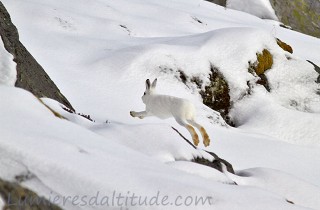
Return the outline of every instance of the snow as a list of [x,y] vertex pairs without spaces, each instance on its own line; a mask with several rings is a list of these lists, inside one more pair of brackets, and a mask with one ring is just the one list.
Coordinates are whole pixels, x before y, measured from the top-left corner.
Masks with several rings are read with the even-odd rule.
[[233,9],[241,11],[254,15],[263,19],[265,19],[278,20],[277,15],[276,17],[275,12],[272,7],[269,0],[228,0],[227,3],[227,8]]
[[239,176],[234,176],[230,173],[229,176],[232,176],[234,181],[238,184],[242,186],[258,186],[263,189],[265,189],[276,194],[285,196],[289,201],[294,200],[296,205],[302,205],[310,208],[317,209],[320,205],[320,201],[316,198],[319,198],[320,194],[319,188],[313,185],[307,183],[303,180],[295,178],[290,175],[277,170],[262,168],[253,168],[240,171],[236,173]]
[[[272,99],[267,99],[269,95],[263,94],[253,93],[253,97],[246,99],[235,105],[232,115],[236,115],[236,123],[240,125],[240,128],[253,132],[260,133],[291,143],[305,145],[310,145],[319,146],[320,143],[319,138],[320,132],[318,128],[320,125],[320,117],[319,112],[315,113],[296,111],[292,109],[285,108],[276,104],[278,102]],[[297,101],[298,104],[304,102],[309,103],[306,101],[301,101]],[[315,103],[319,104],[319,100]],[[320,107],[318,104],[316,108]],[[289,104],[285,105],[289,107]]]
[[5,201],[4,203],[3,198],[0,197],[0,209],[4,209],[3,208],[5,205]]
[[[303,209],[298,207],[294,208],[286,203],[284,199],[279,196],[275,196],[265,191],[253,188],[248,189],[223,184],[193,175],[189,175],[166,165],[157,160],[117,143],[122,137],[105,138],[71,122],[57,118],[31,94],[17,88],[1,87],[0,96],[9,99],[1,103],[0,108],[7,113],[0,118],[2,138],[0,142],[1,151],[2,155],[15,162],[28,172],[33,174],[32,179],[25,181],[25,186],[32,186],[35,191],[42,194],[49,189],[50,195],[47,191],[45,196],[57,194],[63,196],[94,196],[98,192],[102,195],[112,196],[114,190],[118,193],[126,194],[129,190],[137,195],[153,196],[160,192],[162,196],[168,196],[173,199],[179,196],[185,197],[190,196],[213,196],[215,208],[220,209],[230,208],[240,205],[246,209],[262,208]],[[163,206],[127,206],[133,209],[164,209]],[[184,209],[211,209],[210,204],[196,206],[184,206]],[[61,200],[58,204],[64,207],[69,205],[70,209],[79,209],[78,205],[74,205],[70,199],[65,205]],[[11,165],[1,165],[1,171],[10,170]],[[84,209],[95,209],[106,206],[88,206]],[[199,171],[212,170],[198,165]],[[14,117],[10,114],[13,109],[19,117]],[[175,206],[165,206],[165,209],[175,209]],[[121,206],[111,206],[111,209],[117,209]],[[5,177],[11,180],[15,177]],[[17,101],[24,101],[24,103],[17,103]],[[147,146],[154,143],[150,141]],[[218,176],[213,173],[211,177]],[[17,129],[20,132],[12,132]],[[119,133],[116,129],[113,133]],[[107,124],[105,129],[109,129]],[[131,140],[126,138],[127,142]]]
[[[21,183],[49,199],[55,196],[94,196],[98,192],[102,195],[111,196],[114,191],[127,195],[129,191],[138,195],[155,196],[159,191],[162,196],[168,195],[172,199],[178,196],[209,196],[213,198],[213,206],[183,206],[183,209],[264,209],[301,209],[308,208],[319,209],[320,205],[315,197],[319,194],[320,158],[319,108],[320,103],[318,91],[319,85],[314,82],[318,75],[306,60],[310,60],[319,65],[320,43],[318,39],[279,27],[277,23],[263,20],[254,16],[215,5],[205,1],[187,0],[154,1],[150,0],[106,0],[92,1],[89,5],[83,0],[56,1],[50,0],[3,0],[19,31],[21,41],[42,66],[79,113],[90,115],[95,121],[90,121],[76,114],[65,111],[59,103],[51,99],[41,98],[43,102],[67,119],[58,119],[30,93],[13,87],[0,87],[0,114],[0,177],[12,181],[17,174],[32,174],[31,178]],[[177,124],[174,119],[162,120],[152,117],[141,120],[130,117],[129,111],[145,109],[141,99],[145,89],[146,78],[158,78],[157,92],[188,99],[195,104],[197,111],[197,121],[205,127],[211,139],[211,145],[206,149],[231,162],[237,171],[237,176],[219,172],[211,168],[190,162],[195,157],[203,157],[212,160],[202,145],[195,149],[184,141],[171,127],[177,128],[186,138],[191,139],[187,130]],[[199,87],[190,81],[192,77],[196,77],[203,82],[201,89],[208,84],[211,64],[221,72],[229,84],[233,107],[230,113],[239,128],[228,127],[218,113],[203,105],[199,93]],[[248,62],[254,62],[258,53],[267,48],[274,56],[274,65],[266,73],[271,89],[270,93],[256,83],[258,78],[248,72]],[[292,55],[277,46],[275,36],[293,46],[294,51]],[[70,199],[65,203],[57,203],[67,209],[95,209],[95,207],[74,205]],[[177,206],[126,206],[131,209],[177,209]],[[264,12],[271,14],[265,1],[256,1],[260,6],[264,6]],[[187,77],[186,84],[182,83],[180,76],[182,71]],[[286,199],[298,204],[293,206]],[[119,205],[109,209],[120,209]]]
[[224,174],[223,173],[209,167],[203,166],[192,162],[184,161],[174,161],[174,162],[167,163],[174,168],[184,171],[191,174],[195,174],[202,177],[218,182],[221,182],[227,184],[233,184],[235,183]]
[[14,61],[13,63],[13,57],[9,52],[8,53],[4,47],[4,42],[3,44],[2,40],[0,36],[0,85],[8,85],[12,86],[15,84],[16,78],[16,68],[15,70],[16,65]]

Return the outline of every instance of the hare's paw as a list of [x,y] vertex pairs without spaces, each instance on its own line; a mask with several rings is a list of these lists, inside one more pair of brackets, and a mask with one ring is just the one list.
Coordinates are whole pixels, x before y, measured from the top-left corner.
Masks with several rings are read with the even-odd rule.
[[201,132],[203,139],[203,143],[205,146],[205,147],[209,146],[210,142],[210,139],[206,131],[202,126],[200,129],[200,133]]
[[193,142],[195,146],[198,146],[199,142],[199,139],[197,135],[195,136],[193,136]]
[[198,146],[199,142],[199,139],[193,139],[193,142],[195,146]]
[[133,117],[136,117],[136,112],[132,111],[130,111],[130,115]]
[[208,135],[206,136],[205,137],[203,141],[203,143],[205,147],[209,146],[210,142],[209,136]]

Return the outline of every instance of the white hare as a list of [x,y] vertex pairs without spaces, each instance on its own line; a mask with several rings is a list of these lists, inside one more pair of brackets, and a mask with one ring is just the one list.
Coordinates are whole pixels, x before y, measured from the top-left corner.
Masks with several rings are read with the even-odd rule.
[[142,98],[143,103],[146,105],[146,110],[140,112],[130,111],[130,115],[133,117],[137,117],[141,119],[148,116],[155,116],[164,119],[174,117],[177,122],[178,123],[186,128],[190,133],[192,137],[194,144],[197,146],[199,142],[199,138],[195,130],[192,126],[196,127],[200,132],[203,138],[203,142],[206,147],[210,144],[210,140],[208,135],[205,129],[195,121],[195,108],[193,104],[189,101],[185,99],[175,97],[167,95],[160,95],[155,93],[155,89],[157,81],[155,78],[151,85],[148,78],[146,81],[146,90]]

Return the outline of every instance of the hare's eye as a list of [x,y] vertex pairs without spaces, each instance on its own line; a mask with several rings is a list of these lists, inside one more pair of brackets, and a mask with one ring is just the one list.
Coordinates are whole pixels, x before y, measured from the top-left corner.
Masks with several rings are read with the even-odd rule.
[[146,92],[144,92],[144,95],[146,95]]

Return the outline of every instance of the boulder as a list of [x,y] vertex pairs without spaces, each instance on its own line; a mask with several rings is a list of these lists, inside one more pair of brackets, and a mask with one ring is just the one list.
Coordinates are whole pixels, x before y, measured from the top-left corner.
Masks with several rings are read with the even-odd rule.
[[10,16],[8,12],[0,0],[0,34],[6,50],[14,56],[14,61],[17,65],[17,79],[15,85],[17,87],[19,87],[29,91],[39,98],[44,97],[50,98],[55,100],[63,104],[72,110],[74,110],[71,104],[61,92],[45,71],[19,40],[18,30],[12,22]]
[[280,21],[286,25],[288,25],[294,30],[307,34],[320,38],[320,0],[281,0],[283,1],[275,0],[269,0],[276,14]]

